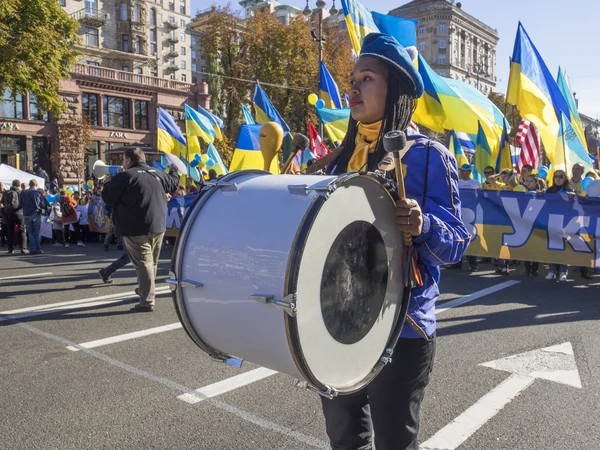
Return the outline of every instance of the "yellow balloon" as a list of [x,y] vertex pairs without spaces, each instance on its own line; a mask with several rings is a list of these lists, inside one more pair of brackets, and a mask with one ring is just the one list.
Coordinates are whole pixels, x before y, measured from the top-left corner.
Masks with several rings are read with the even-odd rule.
[[89,188],[93,188],[94,184],[92,180],[88,180],[87,183],[86,183]]
[[526,188],[522,185],[518,185],[512,190],[515,192],[527,192]]
[[308,102],[309,104],[314,106],[317,102],[318,101],[318,97],[316,94],[312,93],[308,96]]
[[201,154],[201,162],[206,163],[210,158],[207,154],[203,154],[202,156]]

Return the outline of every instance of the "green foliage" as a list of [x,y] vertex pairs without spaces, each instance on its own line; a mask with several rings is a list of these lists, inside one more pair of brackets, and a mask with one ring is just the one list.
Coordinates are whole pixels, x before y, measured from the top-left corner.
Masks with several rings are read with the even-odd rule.
[[9,89],[13,94],[22,94],[28,91],[36,95],[40,109],[47,111],[58,117],[64,111],[65,106],[58,93],[60,79],[69,78],[69,70],[76,60],[78,54],[72,46],[80,41],[77,32],[79,24],[66,13],[56,0],[0,0],[0,90]]
[[519,112],[516,106],[507,103],[506,99],[504,94],[497,92],[490,92],[488,97],[500,110],[505,116],[508,122],[511,127],[511,131],[509,135],[514,146],[514,139],[518,130],[519,125],[521,121],[521,117]]

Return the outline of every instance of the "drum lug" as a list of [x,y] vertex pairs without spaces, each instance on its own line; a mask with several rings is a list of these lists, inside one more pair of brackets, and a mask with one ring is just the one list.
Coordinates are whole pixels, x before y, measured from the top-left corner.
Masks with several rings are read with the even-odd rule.
[[388,347],[385,351],[383,356],[381,357],[380,362],[384,364],[382,365],[387,365],[387,364],[392,362],[392,359],[393,349],[389,348]]
[[169,277],[165,281],[170,287],[171,291],[175,291],[178,286],[185,288],[198,288],[203,287],[203,283],[187,280],[179,281],[173,272],[169,272]]
[[321,396],[330,400],[338,396],[338,391],[332,388],[327,386],[327,390],[324,391],[319,389],[304,381],[296,379],[295,381],[295,385],[301,388],[318,394]]
[[301,185],[289,185],[288,188],[289,193],[293,195],[302,195],[307,196],[310,191],[314,191],[323,196],[328,197],[331,192],[335,189],[330,186],[324,187],[310,187],[305,184]]
[[286,313],[290,315],[291,317],[295,317],[296,313],[296,298],[295,294],[291,294],[285,297],[280,301],[275,299],[274,295],[263,295],[258,294],[250,296],[250,299],[265,304],[273,304],[282,307]]

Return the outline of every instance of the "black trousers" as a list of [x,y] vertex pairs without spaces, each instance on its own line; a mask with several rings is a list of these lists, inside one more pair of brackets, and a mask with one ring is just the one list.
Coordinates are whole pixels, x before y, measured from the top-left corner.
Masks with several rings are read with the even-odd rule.
[[376,450],[418,450],[418,438],[420,409],[435,357],[435,332],[429,340],[420,339],[400,339],[392,357],[392,362],[385,366],[375,379],[367,386],[354,394],[340,395],[331,400],[322,397],[322,406],[332,450],[373,450],[373,436]]
[[124,251],[121,256],[108,266],[103,269],[106,275],[109,277],[118,270],[131,262],[128,252]]
[[[7,222],[7,242],[8,250],[10,251],[14,250],[15,242],[15,238],[20,234],[20,241],[19,243],[21,251],[27,248],[27,238],[25,226],[24,221],[24,216],[21,214],[7,214],[6,220]],[[14,231],[15,225],[19,226],[18,227],[18,231]]]

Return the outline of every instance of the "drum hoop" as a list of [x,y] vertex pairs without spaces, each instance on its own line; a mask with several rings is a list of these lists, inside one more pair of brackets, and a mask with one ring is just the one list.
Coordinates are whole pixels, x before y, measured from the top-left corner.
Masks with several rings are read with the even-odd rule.
[[[298,277],[299,271],[297,269],[303,255],[306,242],[315,219],[325,202],[330,196],[317,196],[303,218],[291,248],[286,276],[286,287],[285,296],[297,293]],[[333,388],[324,385],[318,381],[310,369],[302,351],[296,318],[284,313],[286,332],[291,355],[298,369],[310,384],[322,392],[331,392]],[[394,350],[400,337],[407,313],[411,294],[411,288],[404,287],[401,306],[396,314],[394,321],[396,325],[391,330],[387,348]],[[382,357],[369,374],[351,389],[338,390],[338,393],[349,394],[359,391],[372,381],[381,370],[391,359],[386,360]],[[376,174],[368,172],[369,173],[357,173],[345,174],[330,183],[331,192],[347,181],[360,176],[367,177],[383,186],[383,179]],[[385,189],[391,200],[395,202],[391,193]]]
[[[204,188],[204,195],[199,195],[184,218],[174,248],[171,266],[171,272],[175,273],[175,278],[179,280],[181,275],[180,271],[183,257],[183,252],[179,251],[185,246],[189,233],[190,225],[197,216],[212,194],[218,190],[221,183],[229,181],[240,176],[251,174],[270,174],[269,172],[258,170],[245,170],[230,173],[221,178],[215,183]],[[175,309],[178,317],[184,329],[193,342],[212,358],[225,362],[229,358],[235,356],[221,353],[204,342],[195,330],[192,325],[186,310],[180,285],[177,285],[172,294]]]

